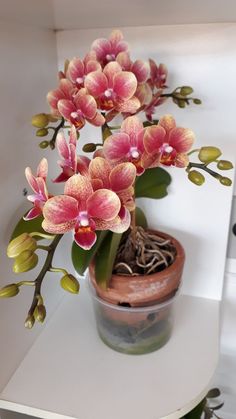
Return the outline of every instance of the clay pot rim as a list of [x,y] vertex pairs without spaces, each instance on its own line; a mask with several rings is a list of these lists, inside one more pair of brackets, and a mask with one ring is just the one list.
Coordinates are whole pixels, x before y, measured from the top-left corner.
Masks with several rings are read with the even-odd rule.
[[179,294],[180,290],[179,286],[175,293],[171,298],[170,298],[160,303],[156,303],[152,305],[144,306],[134,306],[126,307],[116,304],[110,303],[107,301],[98,296],[94,287],[91,280],[89,273],[87,271],[86,280],[86,284],[89,291],[90,296],[95,300],[101,304],[116,311],[137,313],[141,312],[143,313],[153,311],[158,309],[159,310],[164,308],[172,304]]
[[[126,276],[114,274],[112,274],[112,278],[113,276],[121,281],[126,282],[128,277],[130,282],[143,282],[144,278],[148,278],[150,281],[155,280],[157,276],[163,272],[164,272],[168,275],[172,273],[176,268],[176,264],[178,259],[181,257],[185,258],[185,252],[183,247],[181,243],[174,237],[168,234],[169,233],[162,232],[158,230],[148,228],[147,231],[151,232],[152,233],[157,234],[164,238],[169,239],[171,240],[177,252],[176,255],[174,262],[171,265],[159,272],[156,272],[152,274],[146,275],[130,276]],[[93,259],[90,263],[90,264],[94,270],[94,261]]]

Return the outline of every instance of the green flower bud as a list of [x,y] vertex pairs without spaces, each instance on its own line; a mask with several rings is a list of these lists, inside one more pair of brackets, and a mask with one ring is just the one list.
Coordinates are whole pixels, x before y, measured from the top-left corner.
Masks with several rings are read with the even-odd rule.
[[221,184],[225,186],[231,186],[232,184],[232,180],[230,178],[224,177],[223,176],[219,178]]
[[202,101],[199,99],[195,98],[194,100],[193,98],[193,103],[198,105],[202,104]]
[[219,162],[218,160],[217,167],[218,169],[223,170],[229,170],[233,168],[233,164],[229,161],[224,160],[220,160]]
[[48,147],[49,146],[49,142],[47,141],[43,141],[39,143],[39,147],[42,149],[44,149]]
[[30,315],[28,315],[25,321],[25,327],[29,329],[33,329],[32,328],[34,325],[35,321],[34,316]]
[[200,186],[205,182],[205,178],[199,171],[195,170],[191,170],[188,174],[188,179],[193,183],[196,185]]
[[83,151],[86,152],[94,152],[96,149],[96,145],[93,143],[88,143],[83,146]]
[[20,273],[28,271],[32,269],[37,265],[38,261],[38,256],[33,251],[29,250],[25,250],[17,256],[14,263],[13,268],[13,272],[16,273]]
[[185,100],[181,99],[178,99],[177,104],[179,108],[185,108],[186,104]]
[[48,116],[48,121],[53,123],[58,121],[58,117],[54,117],[54,116],[50,114],[46,114],[47,118]]
[[185,96],[189,95],[193,93],[193,91],[192,87],[188,86],[182,86],[180,90],[180,94],[183,96]]
[[32,125],[37,128],[44,128],[48,125],[49,121],[49,119],[48,115],[44,113],[40,113],[33,116],[31,120]]
[[36,240],[27,233],[23,233],[17,237],[10,242],[7,248],[7,256],[10,258],[14,258],[16,257],[25,250],[28,250],[35,251],[37,247],[37,243]]
[[221,151],[219,148],[212,146],[206,146],[201,148],[199,153],[198,156],[199,160],[204,163],[209,163],[216,160],[216,159],[222,155]]
[[80,285],[77,279],[71,274],[65,274],[61,279],[60,284],[63,289],[69,292],[74,294],[78,294],[80,287]]
[[10,284],[0,289],[0,298],[8,298],[16,296],[19,292],[19,287],[18,285],[13,283],[14,284]]
[[34,318],[39,322],[43,323],[46,317],[46,309],[44,305],[43,304],[39,304],[35,309],[34,314]]
[[47,136],[48,134],[48,129],[44,128],[40,128],[42,129],[38,129],[36,132],[36,136],[41,137]]

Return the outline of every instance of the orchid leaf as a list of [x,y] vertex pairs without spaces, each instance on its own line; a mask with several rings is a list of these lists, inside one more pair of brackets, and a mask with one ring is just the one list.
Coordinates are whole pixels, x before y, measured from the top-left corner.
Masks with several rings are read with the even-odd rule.
[[95,275],[97,283],[99,284],[101,288],[106,289],[109,281],[111,277],[114,263],[119,245],[123,234],[109,232],[105,238],[102,244],[96,254],[95,259]]
[[99,248],[99,247],[105,238],[108,233],[108,231],[100,231],[96,232],[97,236],[97,240],[93,247],[89,250],[85,250],[80,247],[74,242],[73,241],[72,248],[72,262],[74,267],[76,271],[79,275],[83,275],[89,264]]
[[[17,237],[18,236],[23,233],[28,233],[37,232],[50,235],[48,234],[50,233],[46,233],[44,229],[42,227],[43,216],[42,215],[38,217],[30,220],[25,221],[22,217],[15,227],[13,231],[11,236],[10,241]],[[42,238],[43,237],[37,236],[35,236],[36,240],[41,240]]]
[[144,213],[141,208],[137,207],[135,209],[136,225],[143,227],[145,230],[148,226],[148,225],[146,217]]
[[159,168],[154,168],[146,170],[142,176],[137,177],[136,181],[135,190],[135,194],[136,198],[145,197],[155,199],[160,199],[166,196],[168,192],[167,191],[168,186],[171,182],[171,178],[168,172],[163,169],[158,167]]

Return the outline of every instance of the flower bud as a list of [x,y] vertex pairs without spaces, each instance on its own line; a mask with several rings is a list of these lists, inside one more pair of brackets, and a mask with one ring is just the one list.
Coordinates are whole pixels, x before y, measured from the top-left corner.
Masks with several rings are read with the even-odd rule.
[[198,156],[199,160],[204,163],[209,163],[216,160],[222,154],[220,149],[216,147],[212,146],[206,146],[201,148],[199,153]]
[[195,170],[191,170],[188,174],[188,179],[193,183],[199,186],[201,186],[205,181],[205,177],[200,172]]
[[52,122],[57,122],[58,121],[58,117],[53,116],[52,114],[46,114],[47,118],[48,116],[48,121],[54,123]]
[[96,145],[93,143],[88,143],[83,146],[83,151],[86,152],[94,152],[96,149]]
[[20,273],[28,271],[32,269],[37,265],[38,261],[38,256],[33,251],[29,250],[25,250],[17,256],[14,263],[13,268],[13,272],[16,273]]
[[193,103],[198,105],[202,104],[202,101],[200,99],[196,98],[194,100],[193,98]]
[[0,289],[0,298],[8,298],[16,296],[19,292],[19,287],[18,285],[13,283],[14,284],[10,284]]
[[34,314],[34,318],[39,322],[43,323],[46,317],[46,309],[44,305],[43,304],[39,304],[35,309]]
[[42,129],[38,129],[36,132],[36,136],[41,137],[47,136],[48,134],[48,130],[45,128],[40,128]]
[[220,183],[225,186],[231,186],[232,184],[232,180],[230,178],[221,176],[219,179]]
[[186,105],[185,100],[181,99],[178,99],[177,104],[179,108],[185,108]]
[[44,113],[40,113],[33,116],[31,120],[32,125],[37,128],[44,128],[48,125],[49,121],[49,119],[48,115]]
[[36,240],[27,233],[23,233],[17,237],[10,242],[7,248],[7,256],[10,258],[14,258],[16,257],[25,250],[28,250],[35,251],[37,247],[37,243]]
[[39,143],[39,147],[42,149],[44,149],[48,147],[49,146],[49,142],[47,141],[43,141]]
[[30,315],[28,315],[25,321],[25,328],[32,329],[32,328],[34,325],[35,321],[34,316]]
[[229,161],[224,160],[220,160],[219,162],[218,160],[217,167],[218,169],[223,170],[229,170],[233,168],[233,164]]
[[180,90],[180,94],[183,96],[185,96],[189,95],[193,93],[193,91],[192,87],[188,86],[182,86]]
[[65,274],[61,279],[60,283],[62,288],[67,291],[74,294],[78,294],[80,287],[80,285],[76,278],[71,274]]

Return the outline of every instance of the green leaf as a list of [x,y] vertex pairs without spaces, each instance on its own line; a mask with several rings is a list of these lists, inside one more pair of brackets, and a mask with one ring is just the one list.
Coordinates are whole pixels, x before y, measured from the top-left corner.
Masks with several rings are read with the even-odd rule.
[[80,247],[74,242],[73,241],[72,248],[72,262],[75,269],[78,274],[83,275],[89,264],[99,248],[99,247],[108,233],[108,231],[98,231],[96,232],[97,236],[97,240],[93,247],[89,250],[85,250]]
[[[41,233],[48,234],[42,227],[43,216],[39,216],[39,217],[26,221],[22,218],[20,220],[15,227],[11,236],[10,241],[12,240],[21,234],[24,233],[38,232]],[[42,237],[38,236],[34,237],[38,240],[42,239]]]
[[145,229],[147,229],[148,225],[146,217],[144,213],[141,208],[137,207],[135,209],[136,225],[143,227]]
[[206,398],[204,398],[191,412],[187,413],[184,417],[184,419],[200,419],[205,407],[206,403]]
[[210,399],[211,398],[216,398],[220,396],[221,394],[220,390],[217,388],[212,388],[214,389],[210,389],[206,396],[206,397]]
[[159,168],[155,168],[146,170],[142,176],[137,177],[136,181],[135,190],[135,194],[136,198],[141,197],[146,197],[156,199],[164,198],[167,194],[167,187],[171,182],[171,178],[168,172],[163,169],[158,167]]
[[122,234],[115,233],[109,232],[105,238],[102,244],[96,254],[95,259],[95,275],[97,283],[104,289],[106,289],[109,281],[111,277],[114,263],[118,247],[119,247],[120,241],[122,237]]

